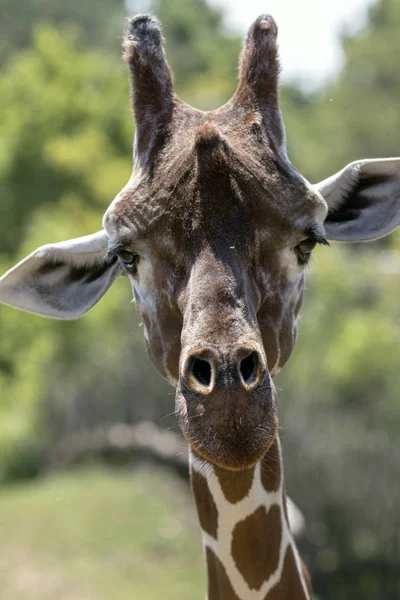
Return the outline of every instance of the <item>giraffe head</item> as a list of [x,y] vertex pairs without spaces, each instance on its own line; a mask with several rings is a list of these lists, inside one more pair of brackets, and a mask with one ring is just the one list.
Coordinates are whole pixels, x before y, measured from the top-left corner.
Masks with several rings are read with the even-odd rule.
[[298,312],[302,301],[305,267],[315,246],[331,239],[358,241],[379,237],[392,231],[400,222],[400,159],[357,161],[315,187],[308,183],[288,161],[278,98],[277,28],[271,16],[261,15],[250,28],[241,53],[238,88],[229,102],[219,109],[207,113],[191,108],[175,95],[157,20],[142,15],[131,20],[124,42],[124,56],[130,70],[136,127],[133,176],[108,209],[103,219],[103,230],[92,236],[41,247],[0,279],[0,301],[22,309],[55,318],[76,318],[92,308],[119,274],[130,279],[143,324],[147,351],[158,370],[176,386],[176,401],[181,427],[193,451],[218,466],[234,470],[252,467],[274,443],[278,423],[276,394],[271,378],[287,362],[295,343]]

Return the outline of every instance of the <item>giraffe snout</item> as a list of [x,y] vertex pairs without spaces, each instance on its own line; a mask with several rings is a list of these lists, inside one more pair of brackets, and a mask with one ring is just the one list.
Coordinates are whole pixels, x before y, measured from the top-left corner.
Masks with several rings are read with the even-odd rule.
[[268,450],[275,438],[278,424],[276,394],[273,384],[268,372],[264,351],[254,343],[225,347],[192,347],[181,362],[180,378],[176,393],[176,406],[182,431],[190,445],[192,450],[203,458],[221,467],[234,470],[248,468],[256,463]]

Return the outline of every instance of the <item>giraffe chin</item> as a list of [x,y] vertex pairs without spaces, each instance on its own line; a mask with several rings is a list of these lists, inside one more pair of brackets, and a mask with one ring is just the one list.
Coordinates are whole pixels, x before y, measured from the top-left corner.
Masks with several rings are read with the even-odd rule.
[[199,448],[194,444],[187,440],[191,450],[199,458],[214,465],[215,466],[225,470],[234,472],[243,471],[253,468],[258,462],[262,460],[272,447],[276,438],[277,427],[275,433],[271,438],[270,443],[265,447],[260,450],[258,455],[254,455],[251,461],[249,456],[245,457],[236,456],[231,454],[223,454],[213,455],[207,452],[206,448]]
[[188,404],[182,395],[177,395],[177,409],[181,430],[192,451],[200,458],[221,468],[232,471],[238,471],[252,468],[255,464],[259,462],[270,449],[276,438],[279,424],[275,401],[264,401],[262,408],[258,407],[239,412],[237,408],[226,405],[222,411],[205,409],[197,406],[197,411],[188,410]]

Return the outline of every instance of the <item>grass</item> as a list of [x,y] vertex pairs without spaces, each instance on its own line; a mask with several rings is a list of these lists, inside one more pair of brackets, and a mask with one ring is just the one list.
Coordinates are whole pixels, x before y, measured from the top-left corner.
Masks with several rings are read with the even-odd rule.
[[147,466],[134,471],[126,469],[113,469],[102,466],[93,466],[55,475],[38,481],[0,488],[0,582],[1,598],[8,600],[96,600],[150,600],[202,599],[205,593],[205,577],[200,536],[190,494],[186,485],[169,471]]

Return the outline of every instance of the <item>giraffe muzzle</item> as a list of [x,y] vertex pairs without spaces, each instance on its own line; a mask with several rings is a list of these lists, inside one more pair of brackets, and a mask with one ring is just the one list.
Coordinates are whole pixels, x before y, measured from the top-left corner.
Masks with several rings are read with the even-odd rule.
[[278,424],[276,404],[276,392],[268,372],[265,353],[255,342],[222,349],[214,346],[194,347],[185,353],[185,358],[181,362],[181,373],[176,395],[177,409],[181,428],[193,451],[207,460],[224,468],[236,470],[248,468],[261,459],[274,441]]

